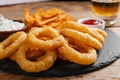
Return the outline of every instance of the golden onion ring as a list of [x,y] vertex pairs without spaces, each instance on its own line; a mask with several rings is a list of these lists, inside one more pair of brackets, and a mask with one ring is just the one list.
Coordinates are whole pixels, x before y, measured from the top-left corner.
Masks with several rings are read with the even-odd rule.
[[102,44],[96,39],[91,36],[87,33],[83,33],[72,29],[69,29],[65,28],[67,29],[62,29],[61,32],[65,37],[68,37],[81,42],[94,48],[98,50],[102,48]]
[[[31,45],[32,43],[32,46],[37,47],[42,50],[51,50],[56,49],[62,46],[64,42],[64,37],[61,35],[59,35],[58,31],[50,27],[46,27],[40,28],[34,27],[36,28],[32,28],[28,34],[28,41]],[[49,37],[52,39],[48,40],[43,40],[39,38],[41,37],[38,37],[39,35],[43,37],[43,36],[45,37]]]
[[104,42],[104,38],[107,36],[106,32],[98,28],[93,29],[95,28],[90,28],[84,25],[81,25],[75,22],[71,21],[67,21],[62,24],[62,28],[70,28],[81,32],[90,34],[92,36],[98,40],[102,43]]
[[56,51],[55,50],[49,51],[45,51],[45,54],[41,56],[39,60],[35,61],[31,61],[26,58],[26,53],[29,49],[27,45],[26,44],[22,44],[19,49],[17,53],[15,54],[17,54],[16,57],[16,62],[20,67],[21,69],[27,72],[29,72],[33,73],[31,72],[35,73],[47,70],[48,69],[53,65],[57,57]]
[[21,31],[22,32],[18,32],[13,34],[7,38],[7,39],[0,43],[0,60],[8,57],[15,53],[18,49],[19,45],[26,39],[26,33]]
[[59,47],[59,52],[61,53],[58,53],[64,57],[62,58],[71,62],[73,62],[77,64],[84,65],[88,65],[92,64],[96,61],[97,57],[96,50],[90,47],[86,47],[86,49],[84,49],[88,52],[83,52],[85,53],[76,50],[68,45],[69,44],[64,44],[64,47],[63,45],[60,49]]

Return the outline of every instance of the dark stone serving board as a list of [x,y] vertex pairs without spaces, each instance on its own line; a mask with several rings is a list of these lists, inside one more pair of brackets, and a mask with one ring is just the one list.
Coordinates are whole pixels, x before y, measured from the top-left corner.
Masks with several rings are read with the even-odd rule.
[[105,40],[105,42],[103,48],[99,51],[98,52],[98,56],[97,60],[94,64],[87,66],[78,65],[73,63],[63,61],[59,60],[57,60],[53,66],[48,70],[43,72],[37,73],[27,73],[21,70],[18,65],[14,62],[8,59],[2,60],[0,62],[0,70],[3,71],[15,74],[28,76],[39,77],[57,77],[74,75],[78,74],[82,74],[98,70],[105,67],[106,66],[107,66],[119,58],[120,54],[120,38],[113,32],[107,29],[104,30],[107,32],[108,36]]

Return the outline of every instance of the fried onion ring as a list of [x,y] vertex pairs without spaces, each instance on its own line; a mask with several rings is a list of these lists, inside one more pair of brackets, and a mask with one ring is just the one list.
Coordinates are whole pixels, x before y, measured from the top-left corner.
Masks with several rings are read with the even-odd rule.
[[35,73],[47,70],[48,69],[53,65],[57,57],[56,51],[54,50],[49,51],[45,51],[45,54],[38,59],[40,60],[35,61],[31,61],[26,58],[26,52],[29,51],[29,47],[25,44],[22,44],[19,49],[17,53],[15,54],[17,54],[16,57],[16,62],[20,67],[21,69],[27,72],[33,73],[31,72]]
[[[58,31],[50,27],[46,27],[40,28],[35,27],[33,28],[32,28],[28,34],[28,41],[31,45],[32,43],[32,46],[37,47],[42,50],[51,50],[56,49],[62,46],[64,42],[64,37],[61,35],[59,35]],[[42,37],[46,37],[47,38],[45,39],[50,38],[49,40],[45,40],[41,39],[41,35]]]
[[[60,48],[59,49],[60,55],[64,56],[63,57],[63,59],[67,59],[68,61],[73,62],[77,64],[84,65],[89,65],[95,62],[97,58],[96,50],[90,47],[86,46],[85,48],[81,47],[83,49],[85,49],[85,52],[82,52],[77,50],[72,47],[71,47],[67,44],[63,44],[65,45]],[[79,48],[80,50],[80,47]]]
[[97,28],[92,29],[96,31],[103,36],[105,38],[107,35],[107,33],[101,29]]
[[93,28],[90,28],[84,25],[77,24],[76,22],[71,21],[67,21],[63,23],[62,28],[69,28],[82,32],[90,34],[92,36],[98,40],[102,43],[104,42],[104,38],[107,36],[106,32],[102,30],[97,28],[98,29],[94,28],[96,29]]
[[[42,55],[43,51],[38,49],[28,49],[30,50],[26,52],[26,58],[30,60],[35,60]],[[16,59],[17,53],[13,54],[13,55],[9,57],[12,61],[16,61]]]
[[16,61],[16,55],[18,54],[15,53],[9,57],[10,60],[15,61]]
[[62,29],[61,32],[64,36],[74,39],[81,42],[94,48],[98,50],[102,48],[102,44],[96,39],[91,36],[87,33],[83,33],[72,29],[69,29],[65,28],[67,29]]
[[15,53],[18,49],[19,45],[26,39],[26,33],[21,31],[22,32],[18,32],[13,34],[7,38],[7,39],[0,43],[0,60],[8,57]]

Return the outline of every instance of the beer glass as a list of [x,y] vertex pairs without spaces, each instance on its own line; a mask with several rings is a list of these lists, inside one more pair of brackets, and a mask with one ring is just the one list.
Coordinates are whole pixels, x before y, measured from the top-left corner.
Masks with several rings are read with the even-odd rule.
[[100,18],[104,20],[105,21],[105,25],[108,26],[110,26],[116,22],[118,16],[119,10],[120,0],[91,0],[91,5],[92,11],[97,18]]

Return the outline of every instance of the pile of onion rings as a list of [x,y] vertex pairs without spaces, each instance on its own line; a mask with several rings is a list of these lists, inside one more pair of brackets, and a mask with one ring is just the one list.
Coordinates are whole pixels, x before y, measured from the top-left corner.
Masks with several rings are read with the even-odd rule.
[[[63,46],[64,42],[65,41],[63,36],[59,34],[59,32],[53,28],[49,27],[45,27],[37,28],[39,27],[35,27],[31,29],[27,34],[27,36],[23,43],[20,44],[22,45],[20,45],[18,50],[12,55],[9,58],[14,61],[19,65],[21,69],[25,71],[30,73],[33,72],[35,73],[47,70],[48,69],[52,66],[57,58],[57,49]],[[49,34],[51,33],[51,35],[47,35]],[[29,67],[30,66],[32,67]]]
[[71,21],[67,21],[62,24],[61,33],[65,38],[68,41],[60,48],[59,49],[59,57],[64,60],[69,60],[67,61],[73,62],[77,64],[84,65],[89,65],[95,62],[97,58],[97,55],[96,50],[100,50],[102,47],[102,45],[106,36],[107,36],[106,32],[100,29],[96,28],[89,28],[89,27],[78,24],[75,22]]
[[[42,18],[49,19],[55,17],[53,16],[58,15],[59,10],[57,9],[49,9],[45,12],[40,9],[37,14],[33,14],[36,15],[42,15],[42,17],[38,16],[34,16],[34,17],[30,15],[26,12],[27,17],[29,17],[30,18],[25,18],[27,22],[26,23],[27,27],[29,24],[28,30],[25,32],[18,32],[13,34],[6,39],[4,41],[0,42],[0,60],[8,58],[16,62],[22,70],[23,70],[30,73],[36,73],[47,70],[54,65],[55,61],[59,58],[63,60],[67,60],[67,61],[75,63],[81,65],[89,65],[95,63],[95,62],[97,58],[97,50],[100,50],[103,46],[107,33],[104,31],[100,29],[96,28],[90,28],[86,26],[81,25],[73,21],[66,20],[61,23],[60,21],[60,26],[58,25],[55,27],[48,26],[47,24],[44,24],[44,26],[40,25],[42,23],[41,22],[36,24],[41,26],[37,27],[34,26],[36,26],[35,21],[36,23],[38,19],[36,19],[36,17]],[[62,15],[62,13],[66,14],[63,12],[61,12]],[[45,15],[43,15],[43,11]],[[46,22],[42,22],[43,23],[47,22],[45,21]]]

